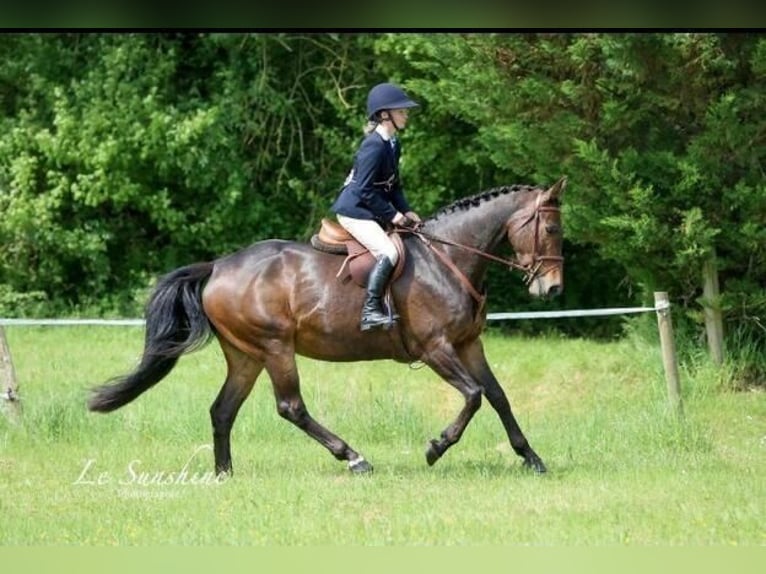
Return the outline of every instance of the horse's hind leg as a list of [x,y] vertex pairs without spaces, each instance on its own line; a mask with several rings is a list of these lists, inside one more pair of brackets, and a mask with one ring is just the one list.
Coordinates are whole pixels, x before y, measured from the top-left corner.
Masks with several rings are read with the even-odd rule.
[[230,447],[230,435],[234,421],[241,406],[250,393],[258,376],[264,365],[225,342],[221,339],[221,346],[226,359],[228,370],[226,379],[218,395],[210,409],[211,420],[213,429],[215,465],[215,471],[217,475],[223,473],[232,474],[232,465]]
[[464,363],[481,385],[485,396],[498,415],[507,433],[510,443],[516,454],[524,459],[524,465],[539,473],[546,473],[546,468],[543,462],[531,447],[519,426],[513,414],[508,400],[505,393],[489,367],[480,340],[476,341],[462,349],[460,353]]
[[309,413],[300,392],[299,376],[296,364],[293,349],[285,349],[281,354],[269,356],[266,363],[266,369],[272,381],[279,415],[294,424],[329,450],[336,459],[347,461],[349,469],[355,473],[363,473],[372,471],[372,467],[360,454],[355,451],[344,441],[317,422]]

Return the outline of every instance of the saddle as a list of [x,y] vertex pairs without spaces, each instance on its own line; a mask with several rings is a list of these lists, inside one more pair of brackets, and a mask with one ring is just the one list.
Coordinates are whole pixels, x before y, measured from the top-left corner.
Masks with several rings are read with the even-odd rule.
[[[338,255],[346,255],[336,276],[344,283],[350,281],[361,287],[366,287],[369,275],[375,264],[375,259],[371,252],[354,238],[349,232],[336,222],[323,217],[318,233],[312,236],[310,242],[313,248],[322,252]],[[399,254],[398,262],[391,276],[390,283],[394,282],[402,273],[406,254],[403,242],[399,233],[387,233],[394,243]]]

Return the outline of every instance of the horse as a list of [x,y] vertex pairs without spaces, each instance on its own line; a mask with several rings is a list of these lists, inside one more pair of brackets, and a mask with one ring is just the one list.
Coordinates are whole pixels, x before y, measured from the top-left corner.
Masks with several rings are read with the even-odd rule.
[[[391,328],[361,332],[359,325],[364,291],[352,282],[342,282],[335,278],[344,256],[319,251],[307,242],[267,239],[211,261],[192,263],[161,276],[146,302],[144,351],[135,370],[92,388],[88,404],[89,411],[110,412],[129,403],[167,376],[182,356],[217,338],[228,366],[225,381],[210,408],[216,476],[233,474],[230,434],[238,412],[264,368],[271,379],[278,414],[324,446],[338,461],[345,461],[351,473],[368,473],[374,468],[359,452],[312,417],[301,395],[296,355],[332,362],[391,360],[402,363],[423,363],[463,395],[464,403],[456,418],[426,448],[426,463],[432,465],[457,443],[485,397],[499,416],[514,452],[523,459],[523,466],[541,474],[548,470],[522,432],[503,389],[489,367],[480,337],[486,324],[486,289],[483,281],[490,262],[498,261],[524,273],[530,296],[547,298],[560,294],[563,288],[563,267],[560,198],[567,182],[564,177],[551,186],[516,185],[493,188],[458,200],[438,210],[413,229],[397,229],[407,252],[401,273],[389,286],[389,301],[400,317]],[[493,254],[506,239],[516,258],[506,259]]]

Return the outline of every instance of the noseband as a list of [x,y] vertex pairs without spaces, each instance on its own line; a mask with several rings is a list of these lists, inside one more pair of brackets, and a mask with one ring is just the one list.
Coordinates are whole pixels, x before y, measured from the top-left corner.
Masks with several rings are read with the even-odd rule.
[[[534,244],[531,264],[525,265],[515,259],[502,258],[467,245],[462,244],[434,236],[417,229],[405,229],[401,228],[395,229],[396,232],[411,233],[419,238],[435,252],[439,257],[460,279],[474,298],[481,304],[484,299],[460,270],[454,264],[449,258],[435,247],[432,242],[453,246],[470,252],[489,260],[497,262],[524,273],[524,285],[530,285],[540,274],[540,269],[544,263],[550,261],[560,263],[564,261],[564,256],[538,255],[540,234],[539,230],[541,222],[541,213],[560,213],[560,208],[556,206],[546,206],[540,205],[540,197],[533,213],[515,229],[516,233],[533,220],[535,224],[534,237]],[[505,226],[506,234],[510,237],[510,222]],[[551,267],[542,274],[550,272]]]

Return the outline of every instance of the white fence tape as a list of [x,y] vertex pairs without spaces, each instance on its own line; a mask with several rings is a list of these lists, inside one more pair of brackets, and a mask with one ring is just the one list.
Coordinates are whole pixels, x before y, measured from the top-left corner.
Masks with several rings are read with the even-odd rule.
[[553,318],[616,315],[655,311],[655,307],[630,307],[628,308],[613,308],[582,310],[568,310],[512,313],[491,313],[487,315],[487,320],[520,319]]
[[[491,313],[487,315],[487,320],[503,320],[574,317],[618,315],[653,311],[658,310],[654,307],[627,307],[625,308],[613,308],[582,310],[569,310],[526,312],[511,312]],[[146,322],[142,319],[16,319],[0,319],[0,326],[5,325],[37,326],[56,325],[62,326],[67,325],[133,326],[142,326]]]
[[114,326],[131,325],[144,325],[145,321],[142,319],[116,319],[112,320],[90,319],[0,319],[0,326],[5,325],[40,326],[45,325],[56,325],[60,326],[67,325],[110,325]]

